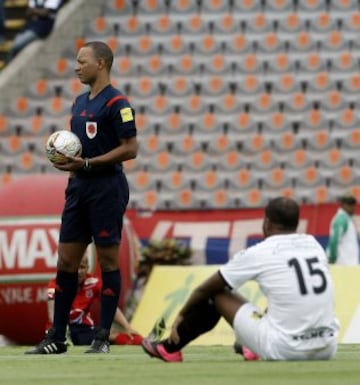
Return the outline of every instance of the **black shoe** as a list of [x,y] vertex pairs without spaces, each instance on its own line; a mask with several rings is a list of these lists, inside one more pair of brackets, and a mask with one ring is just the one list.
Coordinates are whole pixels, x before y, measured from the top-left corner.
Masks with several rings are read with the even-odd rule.
[[100,329],[97,333],[94,340],[93,340],[89,349],[84,352],[87,353],[109,353],[110,351],[110,344],[108,339],[109,337],[109,331],[104,329]]
[[37,345],[31,349],[25,352],[25,354],[61,354],[67,352],[67,346],[66,341],[60,342],[62,341],[57,341],[55,338],[55,329],[51,327],[43,340]]

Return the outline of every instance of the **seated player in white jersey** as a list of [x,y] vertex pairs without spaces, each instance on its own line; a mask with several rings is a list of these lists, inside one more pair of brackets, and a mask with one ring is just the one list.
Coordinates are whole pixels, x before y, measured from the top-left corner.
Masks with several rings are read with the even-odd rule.
[[[334,295],[332,279],[328,268],[327,257],[323,248],[312,235],[296,233],[299,220],[299,205],[293,200],[282,196],[269,201],[265,209],[263,224],[264,240],[253,246],[236,253],[232,259],[194,290],[174,321],[169,337],[159,342],[143,339],[142,346],[146,353],[167,362],[179,362],[183,360],[181,349],[200,335],[214,328],[222,316],[233,328],[237,346],[246,346],[263,360],[328,360],[336,354],[339,324],[334,311]],[[249,280],[256,280],[267,299],[267,310],[265,314],[235,291]]]

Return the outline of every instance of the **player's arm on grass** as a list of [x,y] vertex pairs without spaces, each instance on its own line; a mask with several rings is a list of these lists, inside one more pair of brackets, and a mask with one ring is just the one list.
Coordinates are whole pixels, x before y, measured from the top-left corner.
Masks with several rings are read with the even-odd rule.
[[115,322],[121,326],[128,335],[135,334],[137,334],[138,333],[134,330],[133,330],[131,326],[127,320],[125,316],[119,308],[117,308],[115,313],[114,320]]

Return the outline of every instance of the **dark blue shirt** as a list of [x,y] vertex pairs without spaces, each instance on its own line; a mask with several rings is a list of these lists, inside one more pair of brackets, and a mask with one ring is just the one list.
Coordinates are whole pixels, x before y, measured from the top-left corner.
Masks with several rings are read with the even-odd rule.
[[[71,129],[79,138],[82,144],[82,158],[90,158],[98,156],[108,152],[119,146],[121,139],[124,139],[136,136],[135,113],[126,97],[117,89],[110,85],[102,90],[95,98],[89,99],[90,92],[83,93],[76,98],[72,108]],[[121,164],[116,165],[111,165],[93,169],[89,172],[98,173],[103,171],[114,172],[119,172],[122,168]]]

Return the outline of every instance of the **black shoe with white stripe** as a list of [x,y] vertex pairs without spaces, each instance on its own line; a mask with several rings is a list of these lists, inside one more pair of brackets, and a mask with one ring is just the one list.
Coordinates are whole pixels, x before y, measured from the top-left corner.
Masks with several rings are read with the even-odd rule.
[[58,354],[65,353],[67,350],[67,346],[66,341],[60,342],[62,341],[57,341],[55,338],[55,329],[51,327],[43,340],[37,345],[31,349],[25,352],[25,354]]
[[87,353],[109,353],[110,351],[110,344],[108,339],[109,337],[109,331],[104,329],[100,329],[96,334],[95,339],[93,340],[89,349],[84,352]]

